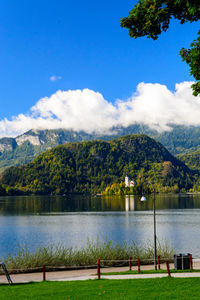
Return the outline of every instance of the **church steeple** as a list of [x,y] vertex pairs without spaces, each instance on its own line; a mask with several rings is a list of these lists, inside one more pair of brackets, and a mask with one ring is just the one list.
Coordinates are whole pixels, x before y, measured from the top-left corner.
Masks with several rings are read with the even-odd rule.
[[129,187],[129,178],[126,174],[125,179],[125,187]]

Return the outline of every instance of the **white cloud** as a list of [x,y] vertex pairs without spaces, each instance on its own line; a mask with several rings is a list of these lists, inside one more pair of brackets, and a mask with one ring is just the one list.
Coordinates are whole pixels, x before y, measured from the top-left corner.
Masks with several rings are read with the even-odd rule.
[[171,124],[184,125],[189,125],[200,126],[200,97],[195,97],[192,95],[191,82],[183,82],[175,85],[175,92],[169,91],[165,85],[146,83],[140,83],[137,87],[137,91],[128,100],[117,100],[114,104],[108,101],[99,93],[88,89],[78,90],[58,91],[50,97],[41,98],[30,110],[28,114],[22,114],[15,116],[10,120],[6,119],[0,120],[0,137],[7,136],[15,136],[31,129],[56,129],[60,128],[73,129],[78,131],[83,130],[90,133],[94,132],[103,133],[108,132],[111,127],[119,125],[124,126],[128,126],[135,123],[142,123],[160,131],[169,130]]
[[200,96],[196,97],[192,95],[191,82],[183,82],[175,85],[175,92],[169,91],[165,85],[146,83],[140,83],[137,87],[137,91],[131,98],[126,101],[118,101],[118,109],[120,117],[119,122],[122,126],[127,126],[133,123],[142,123],[158,130],[158,131],[169,130],[170,128],[170,124],[183,125],[192,125],[196,126],[200,125]]
[[54,82],[62,79],[62,76],[59,76],[53,75],[48,79],[52,82]]

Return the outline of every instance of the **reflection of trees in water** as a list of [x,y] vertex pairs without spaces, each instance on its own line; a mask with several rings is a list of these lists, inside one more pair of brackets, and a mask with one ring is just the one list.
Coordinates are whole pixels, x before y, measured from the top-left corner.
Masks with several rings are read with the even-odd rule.
[[[72,195],[70,196],[22,196],[0,197],[0,212],[4,214],[34,214],[51,213],[74,212],[78,211],[82,212],[87,211],[135,211],[152,210],[153,204],[153,199],[152,195],[146,195],[148,201],[142,202],[140,200],[141,196],[135,196],[131,195],[123,196],[107,196],[97,197],[85,195]],[[167,209],[185,209],[200,208],[200,194],[156,194],[156,210]]]

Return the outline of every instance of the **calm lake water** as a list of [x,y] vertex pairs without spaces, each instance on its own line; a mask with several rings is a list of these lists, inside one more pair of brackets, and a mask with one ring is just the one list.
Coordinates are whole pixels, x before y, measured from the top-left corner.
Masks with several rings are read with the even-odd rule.
[[[140,202],[139,197],[134,196],[112,197],[64,196],[48,197],[50,196],[33,196],[19,197],[0,197],[0,258],[4,258],[10,253],[14,253],[19,246],[27,247],[33,250],[41,246],[45,246],[62,243],[66,246],[71,246],[80,247],[86,245],[88,238],[94,240],[98,237],[102,240],[107,239],[120,243],[133,241],[143,244],[148,241],[153,241],[153,225],[152,196],[147,197],[147,202]],[[185,253],[190,252],[196,257],[200,257],[200,195],[156,195],[156,213],[157,235],[159,241],[168,241],[175,248],[177,253],[181,252]]]

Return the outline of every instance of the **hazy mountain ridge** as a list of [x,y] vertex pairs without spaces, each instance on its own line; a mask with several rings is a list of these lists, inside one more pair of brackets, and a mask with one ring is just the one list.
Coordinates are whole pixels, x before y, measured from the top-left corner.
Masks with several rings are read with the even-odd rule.
[[182,153],[185,153],[196,150],[200,147],[200,128],[191,126],[190,127],[178,126],[174,126],[172,130],[160,133],[155,130],[150,129],[148,126],[141,125],[132,125],[126,128],[121,127],[113,128],[112,133],[108,135],[90,134],[83,131],[78,132],[71,130],[65,130],[61,129],[53,130],[31,130],[15,138],[4,138],[0,139],[0,170],[1,170],[14,165],[21,165],[31,161],[40,153],[58,145],[64,144],[70,142],[76,142],[94,140],[99,139],[104,140],[108,140],[129,134],[145,134],[153,138],[161,143],[174,155]]
[[0,154],[1,154],[6,151],[10,151],[14,150],[17,146],[17,143],[15,138],[8,138],[4,137],[6,138],[1,138],[0,141]]

